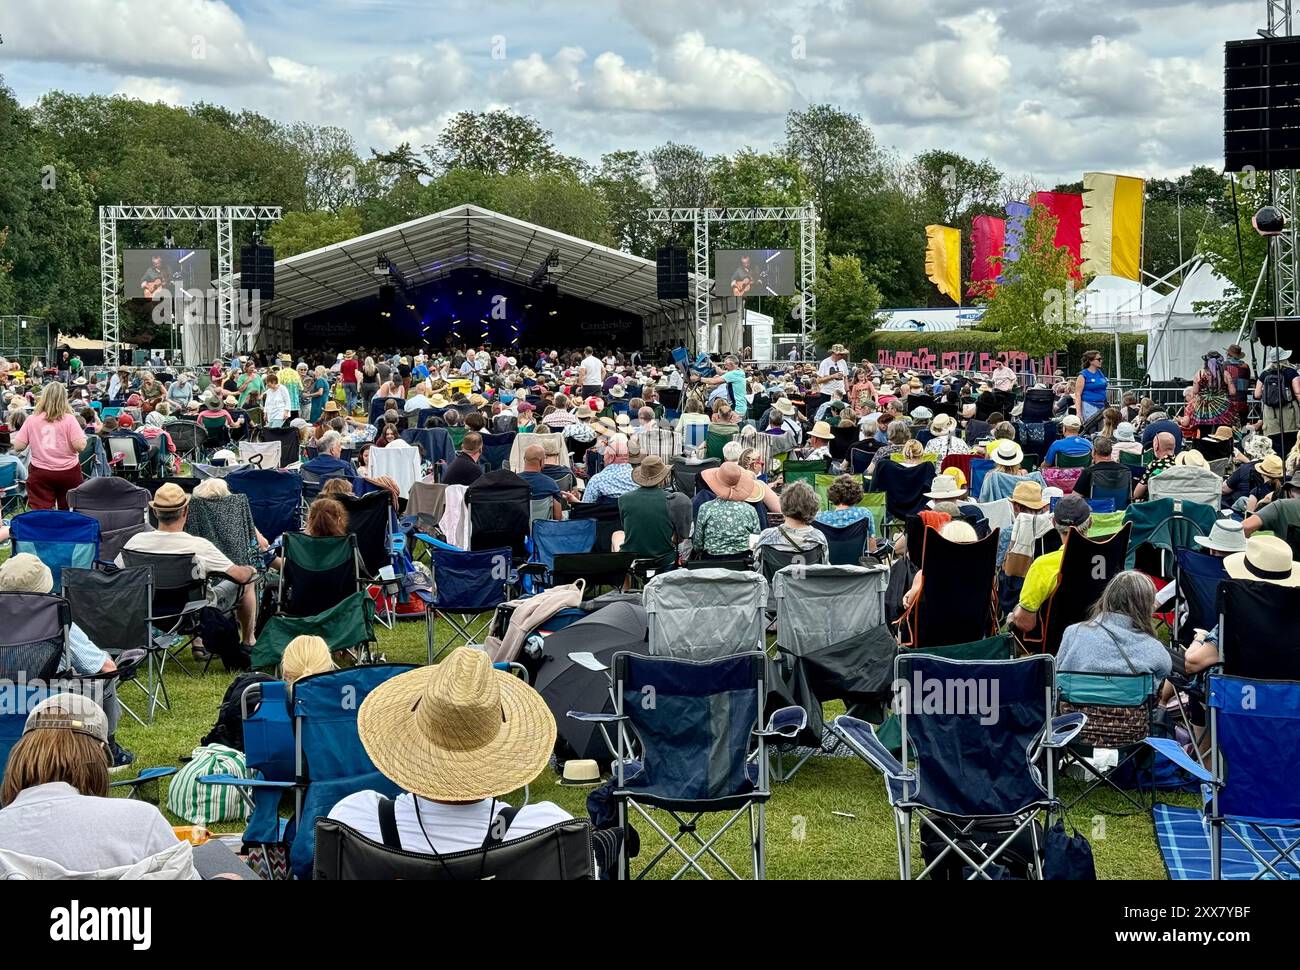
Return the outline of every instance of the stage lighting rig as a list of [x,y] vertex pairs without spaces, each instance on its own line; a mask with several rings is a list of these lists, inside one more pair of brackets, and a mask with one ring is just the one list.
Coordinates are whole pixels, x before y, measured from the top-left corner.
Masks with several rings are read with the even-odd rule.
[[561,269],[559,249],[552,249],[551,251],[529,278],[527,285],[534,288],[539,287],[546,283],[551,275],[559,273]]

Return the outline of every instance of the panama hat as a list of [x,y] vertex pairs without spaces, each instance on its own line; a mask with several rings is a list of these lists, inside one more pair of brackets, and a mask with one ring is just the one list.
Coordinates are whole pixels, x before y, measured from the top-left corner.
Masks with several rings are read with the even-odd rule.
[[830,349],[829,353],[834,354],[847,355],[849,350],[842,344],[836,343]]
[[789,416],[793,416],[797,410],[794,404],[788,398],[782,397],[777,400],[773,406],[775,410],[784,415]]
[[586,405],[582,404],[577,407],[574,412],[574,416],[580,420],[586,420],[591,419],[594,415],[593,411]]
[[1215,521],[1209,536],[1194,536],[1194,541],[1202,547],[1226,553],[1245,553],[1247,546],[1247,541],[1243,531],[1242,523],[1235,520],[1221,518]]
[[956,499],[966,495],[966,489],[961,486],[954,477],[944,474],[940,474],[933,479],[931,486],[932,490],[924,493],[927,497],[937,501]]
[[617,384],[610,388],[608,392],[611,397],[616,398],[621,398],[625,396],[625,392],[622,385]]
[[1208,469],[1209,465],[1208,461],[1200,451],[1194,450],[1188,450],[1179,453],[1175,459],[1175,464],[1179,466],[1188,466]]
[[1048,505],[1048,499],[1044,496],[1042,486],[1035,481],[1026,480],[1017,483],[1011,496],[1011,502],[1032,509],[1039,510]]
[[945,413],[940,413],[933,418],[930,424],[930,432],[934,435],[940,435],[947,434],[953,431],[956,423],[954,418]]
[[914,409],[911,413],[910,417],[917,421],[929,422],[934,416],[934,412],[928,407],[921,406]]
[[464,802],[505,795],[532,781],[547,765],[557,736],[555,719],[541,695],[520,679],[494,668],[487,653],[468,647],[457,648],[440,664],[418,668],[386,681],[370,693],[358,712],[357,728],[361,742],[377,769],[403,789],[430,800]]
[[632,477],[634,483],[640,486],[656,486],[662,483],[670,473],[670,468],[659,455],[645,455],[633,470]]
[[564,763],[560,785],[567,787],[593,787],[601,784],[601,776],[598,762],[591,759],[570,759]]
[[190,500],[190,495],[176,483],[168,482],[159,487],[154,497],[148,504],[156,513],[165,512],[173,512],[185,508]]
[[832,440],[834,436],[833,432],[829,425],[826,421],[816,421],[808,436],[828,441]]
[[1262,476],[1273,479],[1281,479],[1284,475],[1284,467],[1281,458],[1274,454],[1269,454],[1258,463],[1257,470]]
[[1274,536],[1257,536],[1248,538],[1244,552],[1228,556],[1222,564],[1230,578],[1246,580],[1258,580],[1289,587],[1300,587],[1300,567],[1294,561],[1291,549],[1286,541]]
[[434,392],[430,399],[430,406],[436,408],[444,408],[449,406],[449,403],[440,391]]
[[50,568],[36,556],[30,553],[18,553],[9,557],[0,567],[0,591],[49,594],[53,588],[53,578]]
[[1000,466],[1013,467],[1021,465],[1024,459],[1024,454],[1020,445],[1012,440],[1006,439],[1000,441],[997,446],[988,452],[988,457]]

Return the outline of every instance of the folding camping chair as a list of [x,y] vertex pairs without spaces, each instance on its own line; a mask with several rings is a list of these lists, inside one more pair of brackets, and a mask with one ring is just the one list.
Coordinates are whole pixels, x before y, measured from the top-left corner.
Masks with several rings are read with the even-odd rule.
[[329,610],[361,590],[360,554],[355,536],[351,534],[335,537],[314,537],[301,533],[285,533],[282,550],[283,566],[280,572],[278,595],[279,611],[285,615],[301,617],[313,616]]
[[419,450],[413,447],[395,447],[373,448],[369,451],[369,470],[372,477],[389,477],[398,487],[398,494],[401,499],[407,499],[411,486],[421,478],[421,462]]
[[[1059,805],[1055,792],[1055,754],[1073,740],[1087,720],[1082,714],[1053,715],[1054,661],[1046,655],[1001,661],[954,661],[922,653],[902,652],[894,662],[894,683],[900,685],[896,698],[902,753],[895,759],[867,722],[845,715],[836,718],[831,727],[856,755],[885,775],[887,796],[894,813],[900,879],[912,879],[913,815],[919,818],[923,847],[928,840],[935,850],[916,878],[938,872],[943,864],[968,867],[967,879],[993,879],[992,865],[1002,865],[1007,851],[1027,833],[1032,848],[1028,868],[1031,877],[1043,878],[1041,813],[1046,813],[1048,825]],[[922,702],[935,695],[944,703]]]
[[696,491],[699,474],[705,470],[720,467],[721,463],[720,459],[701,459],[683,458],[671,462],[671,478],[673,490],[683,493],[689,497],[693,497]]
[[113,562],[129,538],[149,528],[146,522],[147,508],[151,496],[148,490],[121,478],[108,477],[88,479],[80,486],[67,492],[70,510],[95,518],[100,523],[100,547],[99,558]]
[[482,434],[483,448],[483,462],[488,470],[502,469],[508,463],[517,432],[507,432],[496,434]]
[[[1152,717],[1156,704],[1157,682],[1149,673],[1107,674],[1057,670],[1057,709],[1060,714],[1079,712],[1086,716],[1087,722],[1079,734],[1061,753],[1060,767],[1064,769],[1071,762],[1080,766],[1081,770],[1092,779],[1085,789],[1063,805],[1064,812],[1085,800],[1096,788],[1107,786],[1117,792],[1139,812],[1148,811],[1139,793],[1136,797],[1117,784],[1113,777],[1126,766],[1148,758],[1144,740],[1152,735]],[[1115,750],[1119,758],[1114,765],[1105,768],[1095,765],[1091,759],[1097,748]]]
[[385,489],[358,495],[342,494],[335,496],[348,512],[348,532],[355,538],[363,580],[378,587],[378,594],[384,613],[377,618],[390,629],[396,620],[396,600],[399,584],[394,567],[394,533],[395,525],[391,494]]
[[185,533],[206,539],[211,542],[236,565],[255,565],[258,558],[257,532],[248,495],[234,493],[218,498],[203,498],[191,499],[185,525]]
[[16,516],[10,521],[12,553],[31,553],[41,560],[51,571],[54,589],[61,589],[61,570],[65,567],[90,568],[99,555],[101,528],[97,520],[81,513],[57,510],[32,510]]
[[[818,565],[778,571],[773,584],[777,617],[776,662],[782,688],[790,703],[796,703],[806,711],[806,728],[790,742],[775,741],[773,778],[787,782],[814,753],[833,750],[839,740],[825,731],[822,704],[833,700],[843,701],[850,712],[864,717],[866,705],[887,699],[897,645],[884,624],[884,596],[889,572],[885,566],[865,567],[855,565]],[[802,746],[807,749],[788,772],[784,766],[784,755],[791,746]]]
[[1129,543],[1125,568],[1134,569],[1139,548],[1147,544],[1161,551],[1160,575],[1167,575],[1164,566],[1164,554],[1178,548],[1196,548],[1192,538],[1197,535],[1208,536],[1218,515],[1218,509],[1198,503],[1165,498],[1132,503],[1125,511],[1124,522],[1133,526]]
[[635,580],[634,568],[639,562],[653,563],[632,552],[588,552],[584,553],[557,553],[546,577],[550,585],[568,585],[581,580],[585,583],[583,593],[585,599],[595,598],[602,589],[622,590]]
[[[899,645],[915,649],[977,641],[994,633],[998,624],[997,568],[998,532],[992,532],[983,539],[972,543],[951,542],[931,527],[922,530],[920,561],[922,584],[921,592],[899,621]],[[913,541],[909,535],[908,552],[912,556]]]
[[[705,865],[714,864],[733,879],[742,877],[719,853],[720,840],[740,819],[748,817],[754,879],[766,879],[764,806],[770,795],[766,746],[769,738],[794,736],[803,727],[804,713],[800,707],[780,709],[764,722],[767,656],[758,651],[698,661],[620,653],[614,655],[612,671],[615,708],[613,714],[568,712],[573,719],[599,724],[610,744],[616,781],[613,792],[626,847],[632,812],[666,843],[636,875],[641,880],[673,851],[685,861],[671,878],[676,879],[691,871],[705,879],[713,878]],[[724,823],[705,839],[698,830],[699,819],[709,813],[727,813]],[[656,809],[667,813],[678,830],[674,835],[650,811]],[[632,876],[625,848],[620,855],[619,870],[624,879]],[[647,695],[656,698],[654,704],[644,704]]]
[[1123,569],[1131,531],[1127,523],[1118,533],[1096,541],[1074,529],[1066,535],[1057,586],[1038,611],[1038,627],[1020,638],[1026,652],[1056,654],[1066,628],[1087,618],[1088,612],[1101,595],[1109,581]]
[[107,446],[110,457],[110,463],[116,467],[117,473],[129,478],[139,478],[145,469],[150,466],[153,455],[146,439],[134,432],[114,432],[108,437]]
[[324,817],[317,820],[315,853],[312,874],[313,880],[416,880],[439,881],[474,880],[536,880],[559,881],[591,880],[595,878],[592,850],[593,830],[590,821],[577,819],[556,823],[522,837],[477,849],[444,854],[412,852],[384,845],[356,832],[344,823]]
[[[513,579],[512,552],[508,547],[486,550],[464,551],[436,546],[431,548],[432,593],[426,612],[428,663],[433,664],[450,646],[478,644],[490,625],[495,609],[510,599]],[[437,645],[436,622],[444,619],[454,631],[444,643]]]
[[829,473],[829,459],[815,459],[813,460],[786,460],[781,464],[780,473],[783,479],[783,485],[788,486],[795,482],[802,481],[815,489],[816,475]]
[[254,523],[265,538],[272,543],[284,533],[299,531],[302,488],[302,478],[295,472],[240,468],[230,472],[225,478],[230,492],[247,496]]
[[643,591],[643,602],[648,618],[648,653],[652,656],[706,660],[766,648],[765,613],[768,597],[768,583],[760,573],[713,568],[661,572],[647,582]]
[[[1213,673],[1208,676],[1207,704],[1210,745],[1208,769],[1190,757],[1174,739],[1147,738],[1146,744],[1199,782],[1207,796],[1200,810],[1158,804],[1154,811],[1166,861],[1170,856],[1163,833],[1176,831],[1175,820],[1184,816],[1192,821],[1189,843],[1175,845],[1178,868],[1170,867],[1173,878],[1300,879],[1300,789],[1293,782],[1300,764],[1300,680],[1254,678]],[[1209,871],[1188,871],[1197,859],[1203,858],[1208,847]],[[1225,846],[1225,833],[1233,840]]]
[[968,475],[968,494],[974,498],[979,497],[985,476],[997,467],[995,462],[986,458],[972,458]]
[[165,429],[176,449],[176,453],[181,460],[192,463],[201,461],[206,453],[208,435],[205,427],[193,421],[177,420],[166,425]]
[[1219,583],[1228,578],[1222,558],[1189,549],[1176,549],[1174,553],[1176,593],[1173,636],[1174,643],[1185,646],[1191,643],[1196,628],[1209,630],[1215,626],[1218,618],[1216,600]]
[[[102,567],[89,569],[67,568],[62,573],[62,595],[69,605],[70,617],[93,643],[101,646],[117,662],[118,703],[139,724],[152,723],[157,708],[169,709],[163,673],[151,631],[151,604],[153,600],[152,571],[145,567]],[[131,682],[144,694],[146,701],[145,719],[141,718],[121,697],[121,686]],[[142,684],[138,671],[123,664],[121,659],[138,650],[145,665],[146,680]]]
[[532,542],[531,561],[543,565],[547,574],[554,568],[556,555],[590,554],[596,542],[596,522],[592,520],[542,520],[533,521],[531,538]]
[[596,539],[592,551],[607,553],[611,551],[613,534],[622,528],[621,514],[616,500],[593,502],[582,502],[574,504],[569,511],[569,521],[595,520],[596,526]]
[[300,617],[281,613],[270,618],[259,633],[251,657],[251,666],[262,667],[278,663],[289,643],[298,635],[315,635],[324,639],[331,653],[349,651],[358,663],[372,662],[371,645],[376,642],[375,628],[376,610],[374,600],[364,591],[356,591],[319,613]]
[[470,520],[470,550],[495,549],[501,546],[509,546],[516,562],[524,562],[529,556],[527,542],[531,527],[531,490],[526,482],[508,470],[500,469],[485,474],[466,489],[465,498]]
[[[260,430],[260,438],[263,445],[276,444],[279,448],[278,452],[262,451],[266,458],[274,462],[274,466],[268,466],[264,460],[263,467],[285,468],[298,462],[300,458],[301,439],[298,430],[292,427],[275,428],[263,426]],[[241,442],[241,456],[243,451],[243,446]]]
[[825,554],[823,546],[819,543],[812,543],[804,550],[790,550],[769,545],[759,546],[758,553],[757,566],[768,585],[768,596],[766,610],[769,617],[775,617],[776,603],[773,586],[777,573],[787,567],[796,566],[802,567],[822,564]]
[[855,523],[841,527],[832,526],[819,521],[814,521],[813,526],[826,537],[829,564],[839,566],[855,566],[860,565],[865,554],[871,523],[870,519],[865,518]]
[[[310,675],[295,682],[290,707],[293,724],[293,773],[291,779],[243,778],[227,775],[200,776],[200,784],[232,785],[250,792],[261,790],[268,792],[267,803],[279,808],[277,794],[294,793],[292,825],[283,836],[290,842],[289,859],[293,877],[307,879],[312,870],[317,818],[325,817],[341,799],[356,792],[374,790],[393,798],[401,790],[375,768],[360,741],[356,725],[357,714],[369,693],[384,682],[415,668],[409,664],[374,664]],[[282,772],[283,742],[270,749]],[[258,710],[268,708],[268,698],[265,694]],[[283,724],[270,728],[282,737]],[[277,821],[267,826],[279,836]],[[348,704],[340,704],[340,697],[347,697]],[[246,741],[249,724],[245,721]]]
[[[896,462],[878,462],[871,484],[871,492],[885,493],[887,519],[900,521],[911,515],[915,515],[925,508],[929,500],[925,493],[931,489],[937,466],[931,462],[922,462],[917,465],[908,467]],[[877,534],[882,537],[886,537],[886,528],[881,528]]]
[[[157,655],[158,675],[160,682],[168,659],[175,662],[188,677],[194,673],[180,658],[181,651],[192,643],[197,635],[199,614],[207,605],[207,585],[195,557],[188,553],[152,553],[124,549],[122,555],[125,567],[146,567],[151,570],[152,582],[149,622],[153,630],[150,652]],[[204,668],[205,673],[212,659],[210,654]]]
[[240,462],[254,468],[267,471],[274,471],[279,468],[283,450],[279,441],[259,441],[240,440],[238,444],[238,457]]

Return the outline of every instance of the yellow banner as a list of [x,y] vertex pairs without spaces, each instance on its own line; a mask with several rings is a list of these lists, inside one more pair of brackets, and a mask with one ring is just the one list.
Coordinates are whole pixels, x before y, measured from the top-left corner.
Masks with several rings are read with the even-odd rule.
[[1114,275],[1140,282],[1144,192],[1144,179],[1101,173],[1086,173],[1084,177],[1084,207],[1082,215],[1082,270],[1085,275]]
[[938,225],[930,225],[926,227],[927,241],[925,269],[928,278],[936,285],[940,292],[957,303],[961,303],[961,234],[959,229]]

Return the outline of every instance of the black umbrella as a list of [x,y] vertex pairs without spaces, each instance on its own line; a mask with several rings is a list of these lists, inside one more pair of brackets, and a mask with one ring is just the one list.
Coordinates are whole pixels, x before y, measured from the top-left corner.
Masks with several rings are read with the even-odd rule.
[[627,651],[642,654],[647,652],[647,616],[642,606],[626,602],[615,602],[544,638],[542,663],[533,684],[556,718],[558,730],[556,753],[561,762],[571,758],[592,759],[608,765],[611,755],[596,725],[571,719],[566,716],[569,710],[595,713],[613,711],[607,675],[583,667],[569,658],[571,653],[590,653],[608,667],[616,651]]

